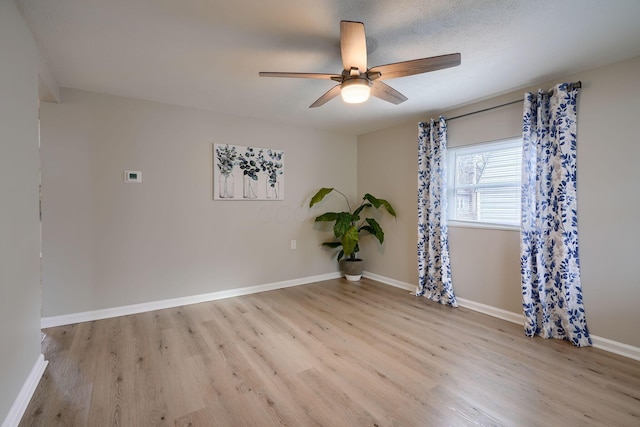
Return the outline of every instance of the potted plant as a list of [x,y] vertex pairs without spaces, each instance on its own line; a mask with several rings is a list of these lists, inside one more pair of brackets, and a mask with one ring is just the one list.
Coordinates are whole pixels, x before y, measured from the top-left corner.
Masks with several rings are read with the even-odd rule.
[[342,247],[337,256],[339,263],[344,257],[343,267],[347,280],[356,281],[360,280],[364,266],[362,260],[358,258],[360,234],[367,233],[373,235],[382,244],[384,240],[384,233],[379,223],[373,218],[365,218],[361,220],[361,213],[369,208],[378,208],[383,207],[390,214],[395,217],[395,210],[387,200],[377,198],[368,193],[363,196],[361,204],[352,212],[348,199],[345,194],[334,188],[321,188],[311,199],[309,206],[310,208],[324,199],[330,193],[334,191],[344,197],[348,211],[338,212],[328,212],[315,218],[315,222],[334,222],[333,233],[337,241],[323,242],[323,246],[334,248]]

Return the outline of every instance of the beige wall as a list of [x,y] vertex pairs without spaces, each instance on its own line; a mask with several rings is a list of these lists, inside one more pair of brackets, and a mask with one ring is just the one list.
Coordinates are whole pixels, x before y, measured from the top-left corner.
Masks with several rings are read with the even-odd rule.
[[37,123],[38,101],[38,54],[30,34],[17,10],[14,2],[1,0],[0,6],[0,341],[0,421],[4,420],[7,414],[40,354],[40,303],[38,188],[38,134]]
[[[496,230],[450,227],[449,231],[452,272],[456,294],[462,298],[517,313],[521,312],[520,276],[519,231]],[[451,120],[448,126],[448,142],[450,147],[461,146],[518,136],[522,134],[522,103],[517,103],[497,109]],[[446,113],[444,117],[451,117],[503,104],[522,97],[524,91],[520,91],[516,94],[500,97],[479,103],[473,106]]]
[[638,172],[638,159],[640,155],[640,138],[638,134],[638,120],[640,116],[640,57],[578,76],[584,84],[579,104],[578,129],[578,191],[580,243],[580,254],[587,321],[592,333],[635,346],[640,346],[640,278],[637,267],[638,244],[640,240],[640,226],[637,213],[640,209],[640,194]]
[[[356,137],[341,134],[280,125],[156,103],[63,89],[61,104],[43,104],[41,108],[43,178],[43,316],[53,316],[193,295],[301,278],[338,271],[336,263],[319,245],[324,236],[314,228],[308,199],[322,186],[337,186],[355,197],[356,179]],[[285,201],[212,201],[212,146],[214,142],[286,150]],[[143,179],[141,184],[123,183],[123,170],[141,170]],[[297,239],[297,250],[291,250],[289,242]]]
[[390,128],[358,137],[358,192],[362,195],[370,193],[379,198],[387,199],[395,208],[397,215],[395,219],[389,215],[370,212],[379,221],[385,233],[385,240],[382,246],[371,236],[366,236],[360,245],[361,251],[360,255],[365,261],[365,270],[401,281],[415,283],[414,277],[417,270],[416,246],[417,192],[417,161],[412,161],[416,154],[417,140],[417,124]]
[[[557,82],[581,80],[583,84],[578,107],[578,193],[582,280],[587,320],[592,334],[634,346],[640,346],[640,309],[640,280],[634,265],[640,233],[636,213],[640,207],[640,192],[637,187],[637,159],[640,155],[636,125],[640,112],[640,57],[548,82],[444,113],[446,118],[519,99],[526,90],[548,89]],[[457,296],[514,312],[520,312],[519,232],[499,230],[485,230],[450,227],[452,273]],[[358,188],[396,201],[399,214],[411,218],[416,212],[416,168],[417,123],[403,125],[358,137]],[[383,257],[379,250],[368,248],[363,252],[369,262],[367,269],[374,273],[414,284],[418,283],[414,258],[417,238],[414,225],[408,221],[396,227],[388,227],[387,240]],[[521,133],[521,103],[511,106],[451,121],[449,125],[449,146],[462,145],[513,136]],[[439,114],[425,114],[425,120]],[[387,170],[389,164],[401,166]]]

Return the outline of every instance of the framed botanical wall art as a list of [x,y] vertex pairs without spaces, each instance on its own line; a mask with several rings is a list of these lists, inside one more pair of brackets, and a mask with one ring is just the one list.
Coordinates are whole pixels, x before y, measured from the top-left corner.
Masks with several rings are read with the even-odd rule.
[[224,144],[213,143],[213,200],[284,200],[284,170],[285,152],[281,150]]

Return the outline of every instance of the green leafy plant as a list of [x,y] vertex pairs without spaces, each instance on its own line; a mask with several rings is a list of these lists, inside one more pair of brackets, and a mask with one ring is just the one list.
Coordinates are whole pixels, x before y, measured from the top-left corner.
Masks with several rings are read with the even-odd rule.
[[356,259],[356,255],[359,250],[360,233],[367,233],[373,235],[382,244],[384,240],[384,233],[379,223],[373,218],[364,218],[362,221],[360,216],[365,210],[372,207],[377,209],[383,207],[391,216],[396,217],[396,212],[389,202],[383,199],[379,199],[368,193],[363,196],[361,204],[352,212],[348,199],[345,194],[333,188],[321,188],[312,198],[309,205],[310,208],[324,199],[327,195],[333,191],[343,196],[347,204],[348,211],[338,212],[328,212],[315,218],[315,222],[335,222],[333,229],[334,236],[339,241],[323,242],[323,246],[334,248],[343,247],[338,254],[338,262],[344,257],[351,259]]

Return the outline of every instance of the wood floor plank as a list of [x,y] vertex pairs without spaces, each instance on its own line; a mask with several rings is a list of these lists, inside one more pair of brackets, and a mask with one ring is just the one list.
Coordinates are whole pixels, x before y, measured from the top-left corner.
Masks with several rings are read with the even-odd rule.
[[47,329],[42,351],[49,363],[19,426],[445,426],[640,426],[640,362],[592,348],[577,349],[566,342],[524,337],[522,327],[463,308],[454,309],[365,278],[357,284],[340,279],[171,309]]

